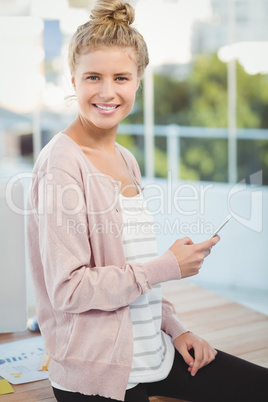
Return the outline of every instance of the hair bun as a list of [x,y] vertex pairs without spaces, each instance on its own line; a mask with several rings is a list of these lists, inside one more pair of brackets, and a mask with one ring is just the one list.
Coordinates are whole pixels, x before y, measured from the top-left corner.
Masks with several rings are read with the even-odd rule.
[[120,0],[98,0],[94,8],[91,13],[91,18],[92,22],[101,24],[110,21],[114,20],[114,22],[118,23],[133,24],[135,16],[135,12],[133,8],[129,3],[125,3]]
[[123,4],[122,3],[122,8],[120,9],[115,10],[113,13],[113,19],[117,21],[121,21],[130,25],[131,24],[134,22],[134,10],[131,5],[130,5],[127,3]]

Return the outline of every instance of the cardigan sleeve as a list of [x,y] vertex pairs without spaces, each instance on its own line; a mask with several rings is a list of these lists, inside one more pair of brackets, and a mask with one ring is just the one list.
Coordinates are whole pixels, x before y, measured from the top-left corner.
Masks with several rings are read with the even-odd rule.
[[[39,237],[38,248],[32,255],[40,253],[46,289],[52,306],[56,310],[72,313],[81,313],[93,309],[112,311],[129,304],[142,294],[150,291],[154,284],[174,279],[181,279],[181,274],[177,261],[172,252],[168,250],[161,256],[150,262],[129,264],[125,262],[120,266],[111,265],[95,266],[88,230],[87,212],[83,190],[72,176],[64,171],[56,168],[52,174],[47,174],[41,179],[42,184],[33,188],[32,197],[35,209],[39,212],[35,217],[35,226],[39,228],[35,233],[29,224],[29,234],[32,229],[32,237]],[[71,229],[77,227],[76,231]],[[34,265],[35,261],[30,262]]]
[[173,304],[168,301],[165,297],[162,297],[162,322],[161,329],[166,333],[171,336],[173,342],[178,336],[179,336],[188,331],[189,331],[184,325],[178,318]]

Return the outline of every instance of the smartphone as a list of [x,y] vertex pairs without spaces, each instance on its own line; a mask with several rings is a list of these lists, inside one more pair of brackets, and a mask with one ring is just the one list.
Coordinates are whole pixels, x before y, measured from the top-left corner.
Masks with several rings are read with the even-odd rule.
[[210,237],[210,239],[216,236],[219,232],[227,223],[231,219],[232,215],[229,215],[221,224],[213,233]]

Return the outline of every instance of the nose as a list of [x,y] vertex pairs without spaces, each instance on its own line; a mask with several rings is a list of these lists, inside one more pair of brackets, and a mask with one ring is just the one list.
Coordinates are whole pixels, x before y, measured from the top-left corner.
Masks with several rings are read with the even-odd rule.
[[100,96],[106,101],[113,99],[115,96],[115,91],[114,84],[113,80],[107,79],[105,80],[103,80],[102,83],[100,90]]

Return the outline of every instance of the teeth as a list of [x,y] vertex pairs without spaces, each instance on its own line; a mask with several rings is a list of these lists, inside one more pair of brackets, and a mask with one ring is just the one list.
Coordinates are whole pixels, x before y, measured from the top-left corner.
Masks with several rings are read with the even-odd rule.
[[96,104],[97,107],[103,110],[113,110],[118,106],[104,106]]

